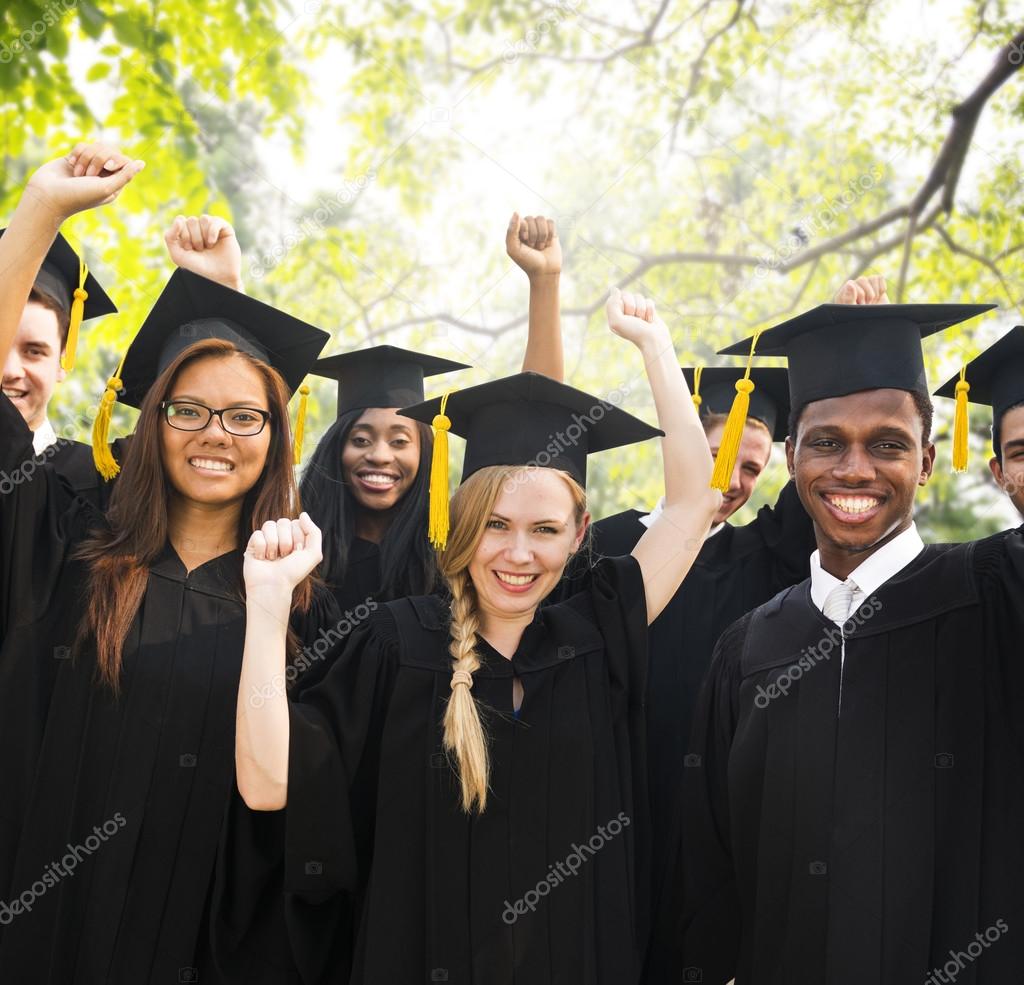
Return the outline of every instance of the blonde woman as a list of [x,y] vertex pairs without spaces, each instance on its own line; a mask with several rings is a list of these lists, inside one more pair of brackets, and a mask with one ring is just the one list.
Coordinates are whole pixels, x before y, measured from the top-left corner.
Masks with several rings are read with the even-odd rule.
[[[649,828],[646,805],[644,721],[647,627],[674,594],[700,548],[721,498],[709,489],[712,459],[664,324],[649,301],[614,291],[606,309],[612,331],[634,343],[642,353],[664,435],[665,507],[631,554],[596,564],[588,588],[564,603],[538,608],[586,537],[589,520],[584,489],[587,454],[659,433],[611,404],[534,374],[523,374],[455,393],[444,408],[453,430],[467,439],[463,484],[452,500],[451,533],[438,561],[451,598],[420,597],[384,604],[351,635],[323,682],[290,704],[284,695],[251,701],[284,666],[284,630],[292,588],[319,560],[319,533],[310,520],[266,526],[250,540],[245,563],[249,622],[238,706],[236,757],[240,793],[255,811],[287,808],[285,878],[293,949],[305,980],[399,985],[424,982],[626,984],[637,980],[648,930]],[[359,938],[353,962],[331,928],[359,913]],[[430,421],[441,407],[433,400],[406,413]]]

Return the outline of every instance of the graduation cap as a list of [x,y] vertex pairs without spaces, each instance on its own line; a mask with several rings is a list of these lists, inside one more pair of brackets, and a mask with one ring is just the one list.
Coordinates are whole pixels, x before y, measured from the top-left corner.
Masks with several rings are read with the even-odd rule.
[[[787,435],[790,404],[789,395],[788,369],[777,367],[752,368],[749,377],[755,388],[750,394],[747,415],[761,421],[771,434],[773,441],[783,441]],[[735,383],[746,375],[743,366],[728,367],[687,367],[682,370],[700,414],[729,414],[736,392]]]
[[337,416],[371,407],[398,408],[420,403],[425,399],[424,378],[471,367],[466,364],[444,359],[389,345],[381,345],[318,359],[312,370],[312,374],[337,381],[338,387]]
[[525,372],[451,393],[401,410],[402,415],[434,424],[435,438],[431,475],[431,541],[442,548],[447,540],[447,434],[449,430],[466,440],[462,480],[488,465],[535,466],[565,470],[583,486],[586,482],[587,455],[659,436],[664,433],[603,399],[536,373]]
[[[69,372],[73,369],[80,326],[83,321],[117,312],[116,307],[86,265],[59,231],[36,276],[33,289],[59,306],[69,317],[69,327],[61,362],[62,367]],[[7,230],[0,230],[1,236]]]
[[[994,308],[994,304],[911,304],[855,305],[825,303],[719,352],[724,354],[788,356],[790,399],[792,407],[801,408],[810,402],[875,389],[889,388],[928,394],[921,339]],[[716,461],[716,479],[720,472]]]
[[1024,326],[1017,326],[963,367],[959,373],[935,391],[935,395],[957,400],[954,424],[954,471],[965,471],[967,466],[966,441],[968,428],[967,403],[983,404],[992,407],[994,429],[998,429],[1000,419],[1009,409],[1024,402]]
[[116,373],[108,382],[93,429],[93,449],[97,468],[105,478],[112,478],[119,470],[109,452],[106,438],[114,399],[138,409],[149,389],[168,365],[183,351],[204,339],[222,339],[279,371],[290,394],[300,389],[302,396],[295,431],[296,458],[300,457],[305,414],[309,388],[302,381],[330,337],[328,333],[258,300],[180,268],[170,278],[123,357]]

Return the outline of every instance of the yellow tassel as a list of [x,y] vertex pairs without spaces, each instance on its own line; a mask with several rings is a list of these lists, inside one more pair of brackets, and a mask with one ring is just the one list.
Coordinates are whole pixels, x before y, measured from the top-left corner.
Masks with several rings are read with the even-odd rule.
[[299,389],[300,399],[294,431],[293,447],[294,451],[293,461],[295,465],[301,464],[302,456],[302,449],[310,388],[307,384],[302,384]]
[[755,388],[750,376],[755,349],[760,333],[756,333],[753,339],[744,377],[737,381],[735,385],[737,393],[725,423],[711,481],[711,487],[725,493],[729,488],[749,410],[750,394]]
[[693,403],[698,412],[702,403],[702,399],[700,395],[700,386],[703,366],[695,367],[694,374],[694,388],[691,397]]
[[125,355],[121,360],[114,375],[108,379],[93,425],[92,438],[93,459],[96,469],[105,480],[109,481],[118,475],[120,468],[111,452],[108,437],[113,405],[123,385],[121,378]]
[[968,446],[969,424],[968,397],[970,386],[966,379],[966,365],[961,370],[960,379],[956,385],[955,411],[953,437],[953,472],[962,473],[967,471],[969,453]]
[[445,413],[447,401],[451,391],[447,391],[442,397],[439,414],[433,418],[434,438],[429,488],[429,515],[428,536],[431,543],[441,551],[446,547],[449,529],[448,472],[448,433],[452,423]]
[[88,298],[88,292],[83,288],[88,275],[88,269],[85,263],[80,259],[79,285],[74,292],[70,313],[68,334],[64,352],[61,358],[61,366],[68,373],[74,368],[79,331],[84,315],[85,302]]

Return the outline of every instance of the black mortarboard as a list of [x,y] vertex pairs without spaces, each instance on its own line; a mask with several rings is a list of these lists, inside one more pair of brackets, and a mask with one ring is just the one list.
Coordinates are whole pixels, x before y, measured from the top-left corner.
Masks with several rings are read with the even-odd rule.
[[[79,326],[82,321],[117,312],[116,307],[99,283],[64,237],[59,231],[36,276],[33,289],[54,302],[68,314],[70,321],[66,346],[65,368],[69,370],[73,367]],[[74,310],[75,292],[80,289],[84,291],[79,310]],[[1,236],[7,230],[0,230]]]
[[534,372],[524,372],[461,390],[401,410],[403,415],[435,425],[435,445],[431,471],[430,540],[442,548],[447,541],[447,430],[466,439],[462,481],[480,469],[496,465],[545,467],[564,470],[585,486],[587,455],[662,435],[664,433],[606,401]]
[[[965,379],[969,386],[967,396],[968,402],[990,406],[993,411],[993,419],[996,423],[1007,410],[1024,402],[1024,325],[1014,328],[966,365]],[[959,373],[936,391],[934,395],[956,399],[956,386],[961,377]]]
[[318,359],[311,371],[315,375],[335,380],[338,384],[337,417],[353,410],[362,410],[370,407],[399,408],[422,402],[425,397],[423,378],[469,368],[466,364],[419,353],[389,345],[381,345]]
[[275,368],[281,375],[292,394],[312,368],[319,353],[329,340],[329,334],[263,302],[183,269],[177,269],[168,281],[127,351],[119,374],[123,386],[117,399],[131,406],[139,407],[149,387],[177,355],[194,343],[210,338],[224,339]]
[[[803,407],[809,402],[874,389],[890,388],[928,394],[921,339],[996,307],[991,304],[915,304],[853,305],[826,303],[761,333],[756,342],[756,356],[788,356],[790,397],[792,407]],[[721,354],[748,355],[753,338],[720,350]]]
[[[106,438],[114,399],[139,409],[146,394],[161,372],[186,348],[204,339],[223,339],[278,370],[290,394],[297,390],[330,337],[328,333],[251,297],[179,267],[170,278],[126,352],[117,373],[108,382],[93,427],[94,460],[100,474],[109,479],[119,471],[109,451]],[[303,399],[300,406],[294,441],[296,460],[300,457],[308,387],[303,386]]]
[[[1024,403],[1024,326],[1017,326],[964,366],[960,372],[936,391],[935,395],[957,400],[954,422],[954,471],[965,471],[967,464],[967,403],[983,404],[992,407],[994,433],[998,428],[1003,414],[1014,406]],[[1001,455],[1000,442],[995,442],[996,455]]]
[[[790,403],[788,373],[786,368],[764,367],[751,369],[750,377],[756,387],[750,395],[747,416],[763,422],[772,435],[773,441],[783,441],[787,435]],[[692,394],[700,399],[698,410],[702,417],[707,414],[729,414],[736,392],[735,382],[745,375],[745,367],[702,367],[698,388],[694,388],[695,368],[683,368],[683,373]]]
[[[534,465],[565,470],[585,485],[587,455],[658,436],[664,433],[604,400],[537,373],[525,372],[451,393],[444,412],[451,421],[451,431],[466,440],[462,479],[490,465]],[[441,397],[402,410],[401,414],[429,423],[440,413]]]

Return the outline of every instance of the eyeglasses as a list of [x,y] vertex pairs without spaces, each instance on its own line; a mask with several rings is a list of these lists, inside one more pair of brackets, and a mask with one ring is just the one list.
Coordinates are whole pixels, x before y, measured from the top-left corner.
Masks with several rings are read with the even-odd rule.
[[168,424],[176,429],[186,431],[202,431],[208,426],[214,415],[218,417],[223,430],[235,436],[254,436],[260,434],[271,417],[270,412],[257,408],[239,406],[220,409],[213,409],[195,402],[164,401],[159,405]]

